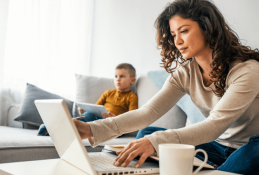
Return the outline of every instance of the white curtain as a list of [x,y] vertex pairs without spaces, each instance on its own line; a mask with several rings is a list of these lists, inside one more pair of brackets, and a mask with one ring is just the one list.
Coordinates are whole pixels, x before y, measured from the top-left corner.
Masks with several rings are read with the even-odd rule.
[[0,122],[1,125],[6,125],[6,113],[10,105],[17,104],[21,104],[24,92],[26,87],[26,83],[30,83],[50,92],[57,94],[68,99],[73,100],[75,91],[75,73],[89,75],[89,66],[91,50],[91,39],[94,5],[94,0],[9,0],[5,46],[5,50],[3,60],[3,67],[0,66],[0,73],[3,72],[0,81],[2,80],[2,91],[4,99],[1,100],[6,104],[4,106],[2,103],[3,111]]

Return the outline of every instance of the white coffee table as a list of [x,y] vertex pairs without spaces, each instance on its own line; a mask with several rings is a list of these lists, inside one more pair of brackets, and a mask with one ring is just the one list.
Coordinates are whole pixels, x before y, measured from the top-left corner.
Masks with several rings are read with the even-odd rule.
[[[87,173],[85,173],[72,165],[58,158],[56,159],[39,160],[33,161],[18,162],[10,163],[6,163],[0,164],[0,175],[52,175],[87,175]],[[198,173],[198,175],[235,175],[232,173],[228,173],[220,171],[214,170],[203,170]],[[155,174],[158,175],[160,174]]]

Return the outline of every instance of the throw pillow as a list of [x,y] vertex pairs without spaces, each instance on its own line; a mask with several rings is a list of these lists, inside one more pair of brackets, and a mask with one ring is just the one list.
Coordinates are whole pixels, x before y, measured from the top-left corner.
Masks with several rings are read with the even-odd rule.
[[[181,128],[185,126],[187,117],[185,113],[176,105],[175,105],[166,113],[153,123],[149,125],[159,127],[170,129],[176,129]],[[137,82],[138,102],[138,106],[141,107],[147,103],[159,90],[159,89],[153,82],[149,76],[142,74],[144,75],[140,75]],[[180,116],[182,117],[177,117]],[[148,86],[148,90],[147,88]]]
[[[180,107],[185,113],[189,119],[192,124],[199,122],[204,120],[205,118],[200,112],[193,102],[188,94],[186,94],[178,101],[176,105]],[[155,71],[150,71],[147,73],[148,75],[156,86],[160,89],[161,89],[165,81],[170,75],[169,73],[164,70],[157,70]]]
[[[14,120],[39,127],[43,122],[34,103],[35,100],[44,99],[64,99],[68,108],[70,112],[70,114],[72,114],[73,102],[57,95],[46,91],[39,88],[31,84],[27,83],[27,85],[23,101],[21,106],[15,119]],[[26,125],[24,125],[25,127],[26,129]]]

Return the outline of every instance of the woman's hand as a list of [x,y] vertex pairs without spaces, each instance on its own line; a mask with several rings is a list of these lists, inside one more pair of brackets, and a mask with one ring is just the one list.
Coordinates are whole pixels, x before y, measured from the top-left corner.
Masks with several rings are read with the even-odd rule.
[[153,146],[150,141],[146,138],[145,137],[131,142],[121,151],[115,153],[119,155],[118,156],[115,160],[113,164],[113,165],[118,166],[126,167],[132,160],[138,156],[140,156],[140,158],[137,163],[135,167],[137,168],[141,166],[149,156],[153,155],[155,152],[155,150]]
[[90,125],[87,123],[74,119],[75,120],[73,120],[81,137],[81,139],[85,139],[88,138],[93,137],[93,135],[90,128]]

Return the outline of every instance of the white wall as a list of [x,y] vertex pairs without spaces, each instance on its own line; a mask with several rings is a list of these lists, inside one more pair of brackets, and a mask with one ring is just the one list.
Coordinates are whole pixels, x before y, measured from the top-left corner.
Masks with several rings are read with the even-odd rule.
[[3,80],[3,72],[4,58],[3,60],[5,53],[5,47],[7,28],[8,10],[9,4],[9,0],[1,0],[0,3],[0,88],[1,86],[0,93],[0,125],[6,125],[7,121],[5,116],[7,116],[7,110],[10,106],[10,102],[7,91],[9,91],[5,88],[2,87],[4,87]]
[[[8,11],[9,0],[3,0],[1,1],[0,2],[0,60],[2,61],[4,56],[5,48],[6,35],[7,29],[7,25]],[[0,66],[4,65],[3,64],[3,62],[0,62]],[[0,70],[2,70],[1,68]],[[2,75],[2,72],[1,73]]]
[[137,70],[137,74],[144,73],[150,70],[159,69],[160,57],[160,51],[156,49],[154,21],[163,9],[167,1],[168,0],[96,0],[94,19],[93,33],[92,52],[90,74],[97,76],[114,77],[114,69],[117,64],[124,62],[132,63]]
[[[153,70],[161,69],[159,64],[161,59],[160,55],[160,51],[156,49],[154,21],[164,8],[168,0],[96,0],[95,9],[93,29],[93,37],[91,54],[90,75],[106,77],[114,77],[114,69],[117,64],[124,62],[131,63],[137,70],[137,75]],[[213,0],[223,14],[230,25],[238,34],[240,38],[247,40],[246,45],[250,45],[252,48],[259,47],[259,11],[259,0]]]
[[251,48],[256,49],[254,48],[259,48],[259,1],[257,0],[214,0],[214,1],[216,5],[220,10],[228,23],[232,29],[236,32],[241,40],[241,42],[245,45],[251,46]]

